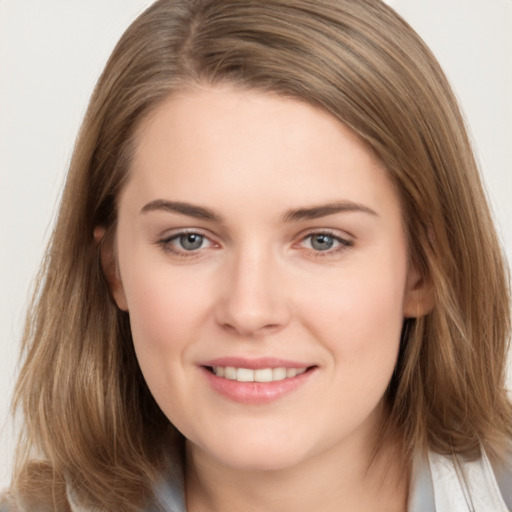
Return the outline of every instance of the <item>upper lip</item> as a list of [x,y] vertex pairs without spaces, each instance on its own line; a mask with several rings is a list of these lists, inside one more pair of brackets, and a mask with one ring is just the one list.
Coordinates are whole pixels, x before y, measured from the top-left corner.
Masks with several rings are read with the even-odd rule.
[[209,367],[214,367],[218,366],[223,367],[231,367],[252,369],[273,368],[307,368],[314,365],[307,363],[271,357],[250,358],[236,357],[221,357],[199,363],[200,366]]

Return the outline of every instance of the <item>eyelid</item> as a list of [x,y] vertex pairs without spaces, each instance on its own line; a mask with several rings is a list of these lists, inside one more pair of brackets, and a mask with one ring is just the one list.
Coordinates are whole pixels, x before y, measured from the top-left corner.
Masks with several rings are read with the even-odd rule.
[[169,240],[180,236],[181,235],[192,234],[196,234],[207,237],[208,236],[202,229],[196,228],[176,228],[174,229],[166,230],[160,235],[158,235],[158,241],[165,240]]
[[[187,258],[198,257],[203,250],[207,249],[220,247],[220,245],[211,235],[204,230],[199,228],[177,228],[173,230],[165,232],[155,242],[155,244],[161,247],[164,252],[183,258]],[[209,246],[195,250],[188,251],[184,249],[180,249],[174,246],[172,242],[178,239],[183,235],[195,234],[200,236],[209,241]]]
[[[177,228],[164,232],[154,243],[162,248],[163,251],[172,255],[183,258],[189,258],[200,257],[203,252],[208,249],[215,249],[221,246],[208,231],[200,228],[193,227],[189,228]],[[297,241],[292,244],[294,248],[300,248],[311,253],[316,257],[325,257],[332,256],[353,246],[355,238],[354,236],[336,229],[328,228],[311,228],[302,232],[295,237]],[[210,244],[206,247],[201,247],[195,250],[180,249],[173,244],[174,241],[187,234],[196,234],[206,239]],[[336,247],[327,249],[322,251],[311,247],[304,247],[304,242],[309,238],[316,235],[325,235],[334,239],[337,243]]]
[[315,228],[309,228],[302,231],[298,234],[296,238],[302,240],[310,236],[315,235],[326,235],[341,241],[353,243],[356,238],[355,236],[343,230],[331,228],[313,227]]
[[341,251],[348,249],[354,245],[354,237],[347,233],[341,234],[339,230],[335,230],[327,228],[314,228],[301,233],[299,236],[299,241],[295,245],[301,245],[309,238],[316,235],[326,235],[332,238],[339,243],[339,246],[335,248],[322,251],[311,248],[304,248],[319,257],[333,255]]

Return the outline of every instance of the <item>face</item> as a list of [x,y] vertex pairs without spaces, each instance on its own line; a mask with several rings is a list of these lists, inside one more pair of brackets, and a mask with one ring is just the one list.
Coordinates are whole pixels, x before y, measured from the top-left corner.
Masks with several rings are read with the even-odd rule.
[[236,468],[277,469],[295,465],[325,453],[368,444],[372,428],[382,415],[382,399],[394,369],[404,316],[412,316],[420,305],[420,281],[410,265],[398,196],[382,167],[369,149],[350,131],[330,115],[307,104],[269,94],[225,88],[200,88],[168,98],[139,127],[137,148],[128,181],[119,198],[119,214],[116,244],[117,271],[109,280],[118,305],[129,312],[136,354],[149,388],[168,419],[188,438],[191,449],[224,465]]

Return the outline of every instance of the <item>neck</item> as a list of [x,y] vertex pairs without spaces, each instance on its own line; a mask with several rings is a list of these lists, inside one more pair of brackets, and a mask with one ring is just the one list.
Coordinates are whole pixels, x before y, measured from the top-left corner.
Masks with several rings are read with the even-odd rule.
[[345,446],[314,455],[306,461],[284,469],[262,470],[229,467],[188,443],[187,450],[186,483],[187,509],[191,512],[237,512],[241,510],[252,512],[264,510],[268,512],[304,512],[313,510],[332,511],[368,512],[376,510],[383,512],[405,512],[407,507],[408,471],[404,471],[398,442],[388,441],[374,454],[368,448],[368,444],[349,443]]

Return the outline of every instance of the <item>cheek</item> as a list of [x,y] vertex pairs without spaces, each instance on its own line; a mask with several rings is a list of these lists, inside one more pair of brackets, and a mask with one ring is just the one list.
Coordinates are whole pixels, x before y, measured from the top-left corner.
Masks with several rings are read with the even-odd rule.
[[126,281],[125,288],[128,301],[131,330],[135,351],[139,365],[152,394],[166,415],[181,421],[179,416],[175,418],[175,411],[183,410],[183,390],[187,389],[186,370],[191,360],[191,351],[200,336],[201,325],[204,325],[207,306],[202,299],[206,295],[199,292],[177,276],[173,278],[165,273],[153,270],[145,272],[132,273]]
[[204,302],[205,293],[200,292],[184,280],[174,279],[164,273],[145,273],[137,275],[132,275],[125,287],[134,342],[139,346],[143,345],[163,351],[175,349],[186,342],[193,336],[195,331],[201,324],[208,306]]
[[403,320],[403,303],[406,268],[405,258],[394,261],[392,257],[384,259],[379,258],[379,265],[369,265],[353,266],[341,270],[338,276],[316,286],[315,292],[304,298],[302,310],[307,312],[308,327],[327,347],[335,363],[344,365],[348,372],[378,372],[381,367],[385,371],[392,372],[398,351]]
[[148,248],[129,243],[135,236],[121,232],[118,240],[120,273],[127,302],[132,335],[136,353],[142,370],[152,388],[151,381],[168,379],[176,377],[176,371],[187,357],[187,351],[197,336],[198,330],[204,321],[208,306],[205,302],[207,295],[203,289],[198,289],[199,280],[190,278],[186,270],[173,268],[152,246]]

